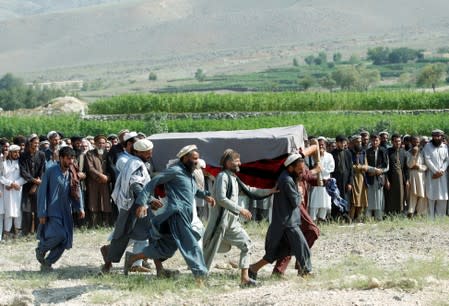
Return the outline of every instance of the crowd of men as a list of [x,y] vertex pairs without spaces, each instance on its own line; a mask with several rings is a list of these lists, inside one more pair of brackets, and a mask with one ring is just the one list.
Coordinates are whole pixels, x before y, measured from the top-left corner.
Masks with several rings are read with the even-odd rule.
[[[100,248],[104,262],[102,272],[109,273],[113,264],[125,257],[124,272],[150,272],[148,260],[153,259],[158,276],[169,277],[177,272],[163,268],[163,262],[179,250],[197,281],[201,283],[208,272],[217,253],[227,252],[233,245],[240,249],[241,287],[256,286],[257,271],[266,264],[276,261],[273,273],[283,274],[291,256],[295,256],[299,275],[306,276],[312,272],[310,249],[319,235],[318,222],[340,217],[360,222],[367,218],[381,220],[388,215],[427,216],[431,218],[447,215],[448,185],[446,169],[449,161],[443,130],[433,130],[430,142],[426,137],[390,135],[386,132],[370,135],[364,131],[351,137],[337,136],[334,143],[320,136],[307,148],[289,155],[283,165],[284,169],[272,189],[260,189],[245,185],[237,176],[240,165],[240,154],[231,148],[225,151],[220,161],[222,170],[214,179],[206,170],[197,147],[193,145],[182,148],[166,169],[155,174],[151,161],[154,144],[143,134],[122,129],[118,134],[64,138],[59,132],[51,131],[44,137],[33,134],[28,137],[16,136],[11,143],[6,139],[0,139],[1,152],[0,175],[0,241],[36,233],[39,240],[35,255],[43,271],[52,270],[52,266],[72,244],[74,226],[115,226],[108,242]],[[250,263],[251,240],[240,222],[254,218],[249,208],[241,205],[241,195],[257,202],[269,198],[273,202],[271,222],[267,234],[264,257],[256,263]],[[348,204],[345,211],[333,206],[335,196],[327,182],[335,183],[337,198]],[[129,244],[133,244],[133,252],[125,252]],[[163,193],[157,189],[164,185]],[[207,220],[206,229],[202,223]]]
[[[349,220],[362,221],[369,217],[379,221],[390,215],[405,215],[410,218],[417,216],[425,216],[431,218],[448,215],[448,190],[447,169],[449,161],[448,156],[448,149],[443,131],[436,129],[431,132],[431,139],[425,136],[416,136],[393,134],[390,138],[387,132],[371,135],[365,131],[351,137],[337,136],[335,141],[328,141],[323,137],[318,137],[321,159],[321,174],[324,179],[335,178],[340,194],[349,202],[348,215]],[[330,198],[320,187],[312,187],[309,205],[309,212],[314,221],[322,221],[332,217],[339,217],[338,211],[333,211]],[[309,165],[313,169],[314,162],[312,159]]]

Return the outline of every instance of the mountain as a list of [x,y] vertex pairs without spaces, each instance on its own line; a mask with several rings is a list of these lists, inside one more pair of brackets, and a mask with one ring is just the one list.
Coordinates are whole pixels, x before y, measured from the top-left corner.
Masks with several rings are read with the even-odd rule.
[[[228,0],[222,1],[208,0],[108,0],[0,0],[0,71],[25,74],[31,72],[82,67],[102,66],[102,73],[113,73],[116,68],[133,70],[145,67],[170,70],[191,71],[203,65],[211,70],[236,72],[252,65],[261,65],[267,67],[276,63],[290,63],[293,56],[302,57],[320,51],[365,55],[367,48],[377,46],[408,46],[430,49],[448,45],[449,5],[446,0],[368,0],[364,1],[354,0]],[[81,75],[86,75],[87,67]]]

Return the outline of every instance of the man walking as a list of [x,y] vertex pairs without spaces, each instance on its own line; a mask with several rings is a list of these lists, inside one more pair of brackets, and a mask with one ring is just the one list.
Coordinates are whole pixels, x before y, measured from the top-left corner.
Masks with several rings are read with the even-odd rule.
[[285,169],[281,174],[277,182],[277,186],[280,191],[274,195],[272,217],[272,221],[268,229],[265,242],[265,253],[264,257],[249,268],[249,276],[253,279],[257,279],[257,272],[264,266],[286,256],[293,254],[299,264],[298,275],[303,276],[307,276],[312,272],[311,255],[307,242],[299,226],[301,223],[300,210],[297,204],[301,202],[301,198],[296,181],[298,177],[304,170],[305,165],[304,160],[304,155],[295,153],[290,155],[284,163]]
[[45,174],[38,192],[38,217],[40,223],[38,233],[39,244],[36,250],[36,257],[41,265],[41,271],[52,271],[52,266],[62,255],[65,249],[69,249],[72,247],[73,235],[73,227],[72,206],[79,212],[79,218],[84,218],[84,213],[83,204],[80,197],[80,190],[79,183],[77,184],[76,172],[71,170],[75,157],[75,152],[69,147],[62,147],[59,152],[59,162],[48,169]]
[[265,197],[270,195],[275,192],[276,188],[268,189],[259,189],[247,186],[240,182],[236,175],[240,168],[240,154],[231,149],[226,149],[220,161],[223,171],[217,175],[213,194],[217,202],[216,206],[212,208],[204,236],[204,241],[203,246],[206,265],[210,269],[214,256],[218,252],[224,253],[229,251],[233,245],[240,249],[240,259],[239,266],[241,270],[241,280],[240,285],[243,287],[253,286],[257,283],[248,276],[248,270],[250,263],[250,256],[251,240],[243,227],[239,221],[239,216],[243,216],[247,220],[251,220],[252,215],[250,211],[238,205],[238,201],[239,187],[251,197]]
[[198,190],[193,175],[194,169],[198,167],[199,153],[196,145],[190,145],[181,149],[176,156],[179,160],[176,164],[168,168],[161,172],[147,184],[139,195],[135,202],[137,206],[136,212],[136,216],[143,216],[147,213],[148,203],[151,203],[153,209],[161,208],[162,203],[154,197],[155,189],[157,185],[163,184],[167,195],[167,202],[165,211],[159,215],[150,217],[151,221],[152,231],[149,245],[144,249],[142,253],[135,254],[127,252],[125,258],[124,272],[126,276],[132,265],[136,260],[149,258],[159,260],[164,260],[173,256],[176,250],[179,249],[181,253],[199,285],[203,284],[203,279],[207,274],[208,270],[205,264],[203,254],[192,227],[193,208],[195,195],[204,198],[209,204],[214,205],[215,201],[207,192]]

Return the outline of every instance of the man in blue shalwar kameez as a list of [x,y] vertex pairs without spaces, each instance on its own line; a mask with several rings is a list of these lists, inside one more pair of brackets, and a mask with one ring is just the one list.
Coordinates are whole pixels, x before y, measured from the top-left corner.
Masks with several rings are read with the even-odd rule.
[[69,147],[62,147],[59,153],[59,162],[47,169],[43,177],[38,193],[37,213],[39,220],[38,238],[39,242],[36,250],[36,257],[41,265],[41,271],[48,271],[52,270],[52,266],[62,255],[65,249],[71,249],[73,240],[73,227],[72,206],[79,214],[79,218],[84,218],[83,204],[80,195],[79,182],[76,176],[75,171],[71,171],[75,157],[75,151]]
[[216,204],[214,200],[207,191],[198,190],[193,175],[194,169],[198,166],[199,154],[195,145],[190,145],[183,148],[177,155],[179,162],[160,173],[146,185],[134,203],[139,206],[136,211],[136,215],[145,215],[147,208],[147,203],[151,203],[151,207],[155,209],[162,206],[161,202],[153,197],[156,186],[163,184],[165,188],[167,199],[166,209],[162,213],[155,216],[151,216],[152,231],[149,245],[144,249],[142,253],[135,254],[127,252],[125,258],[125,264],[124,271],[126,275],[133,262],[139,259],[149,258],[159,260],[164,260],[173,256],[178,248],[197,281],[202,284],[202,279],[207,275],[208,271],[206,266],[201,248],[198,244],[196,235],[191,226],[194,201],[195,196],[203,198],[212,205]]

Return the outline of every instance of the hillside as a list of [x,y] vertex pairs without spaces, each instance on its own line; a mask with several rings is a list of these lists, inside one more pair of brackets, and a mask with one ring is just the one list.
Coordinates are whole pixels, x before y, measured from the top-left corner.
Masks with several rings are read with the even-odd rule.
[[446,0],[429,0],[424,7],[421,0],[388,0],[370,1],[343,0],[339,1],[321,0],[286,0],[272,1],[266,0],[226,1],[186,0],[112,0],[80,0],[12,1],[0,0],[0,71],[8,71],[30,77],[26,72],[54,70],[53,79],[110,77],[127,71],[143,75],[147,73],[143,68],[161,71],[160,75],[166,78],[191,75],[192,71],[201,66],[212,72],[236,72],[289,63],[294,55],[300,58],[317,51],[341,52],[345,55],[356,53],[364,56],[366,48],[379,45],[436,48],[446,44],[449,34],[447,30],[449,15]]

